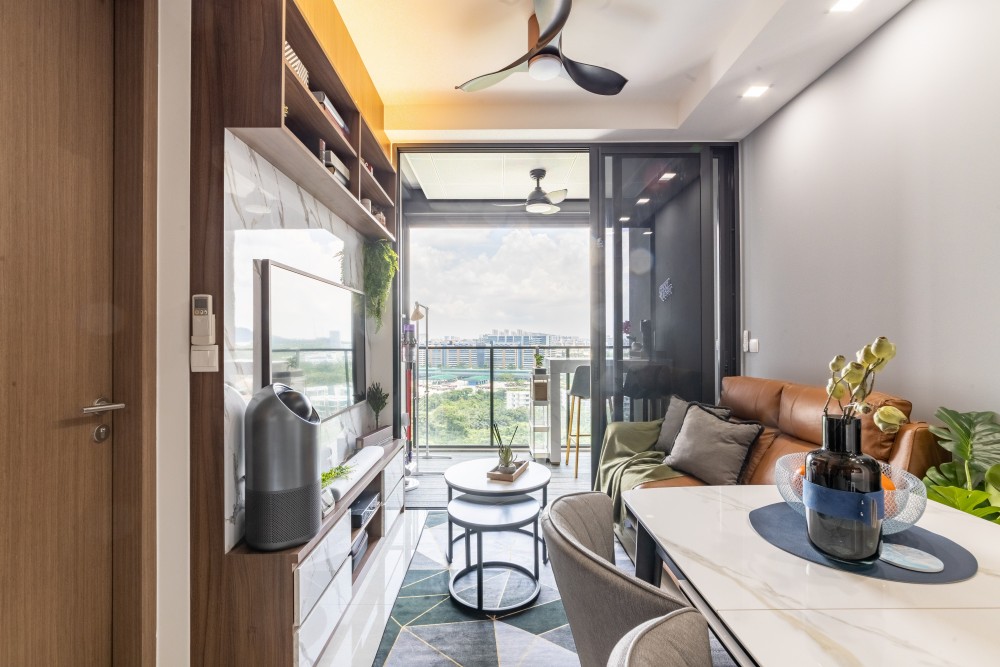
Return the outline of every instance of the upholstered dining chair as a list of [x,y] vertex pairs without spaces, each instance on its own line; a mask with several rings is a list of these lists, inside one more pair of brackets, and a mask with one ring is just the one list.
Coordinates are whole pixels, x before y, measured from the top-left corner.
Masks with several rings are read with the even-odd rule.
[[694,608],[684,608],[642,623],[622,637],[613,649],[606,667],[690,667],[713,664],[709,644],[704,640],[709,630],[703,616]]
[[[565,495],[552,502],[541,520],[553,570],[582,666],[587,667],[606,667],[616,643],[639,625],[656,618],[690,608],[686,600],[669,594],[621,571],[614,564],[612,500],[603,493],[590,492]],[[686,618],[675,625],[671,622],[667,627],[684,627],[678,635],[677,653],[685,662],[663,662],[659,664],[711,667],[708,632],[690,632],[690,621]]]

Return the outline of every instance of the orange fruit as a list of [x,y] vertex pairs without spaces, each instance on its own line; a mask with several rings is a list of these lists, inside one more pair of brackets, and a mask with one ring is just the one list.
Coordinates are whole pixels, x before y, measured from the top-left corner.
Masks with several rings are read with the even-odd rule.
[[883,473],[881,476],[881,482],[883,491],[895,491],[896,487],[890,478]]
[[805,465],[804,464],[795,472],[800,476],[805,476]]

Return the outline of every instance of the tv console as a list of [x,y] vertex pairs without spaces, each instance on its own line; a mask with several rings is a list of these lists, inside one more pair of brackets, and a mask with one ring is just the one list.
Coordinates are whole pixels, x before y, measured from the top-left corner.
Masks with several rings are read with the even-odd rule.
[[[306,544],[274,552],[257,552],[241,541],[223,558],[221,597],[211,615],[223,640],[224,659],[219,664],[234,664],[306,667],[313,665],[322,653],[347,607],[384,545],[384,538],[404,510],[403,470],[405,453],[402,439],[385,443],[385,455],[341,499],[324,519],[319,533]],[[352,528],[350,505],[366,491],[378,491],[380,499],[378,507],[360,527]],[[353,568],[351,550],[363,530],[367,533],[367,549]]]

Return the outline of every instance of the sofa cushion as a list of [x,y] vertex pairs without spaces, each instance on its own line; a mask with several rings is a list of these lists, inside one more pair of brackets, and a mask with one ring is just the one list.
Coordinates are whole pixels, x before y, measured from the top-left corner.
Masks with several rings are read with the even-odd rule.
[[751,447],[745,463],[739,477],[738,484],[747,484],[750,479],[752,479],[760,463],[780,433],[777,429],[770,427],[765,427],[763,431],[756,441]]
[[669,400],[667,411],[664,417],[659,436],[652,449],[669,454],[680,431],[689,406],[694,404],[701,405],[718,416],[728,419],[732,411],[728,408],[701,404],[687,401],[673,394]]
[[863,417],[861,421],[862,437],[862,448],[865,453],[882,461],[888,461],[898,434],[883,433],[875,424],[873,418],[874,411],[883,406],[892,406],[898,409],[909,419],[912,409],[912,403],[907,400],[880,392],[873,392],[866,401],[873,407],[872,413]]
[[767,426],[774,428],[778,427],[779,406],[782,389],[786,383],[782,381],[742,376],[730,376],[722,379],[722,391],[719,404],[731,408],[733,415],[741,419],[758,421]]
[[671,452],[664,460],[664,465],[693,475],[711,485],[736,485],[749,449],[765,427],[759,423],[731,422],[715,414],[701,405],[692,404],[688,409],[682,426]]
[[[780,431],[794,438],[812,443],[817,447],[822,444],[822,422],[823,410],[828,398],[825,387],[786,383],[781,396],[779,406],[778,427]],[[832,412],[840,412],[836,402],[832,402]]]
[[817,448],[815,444],[794,438],[784,434],[778,433],[770,446],[760,456],[752,474],[746,476],[746,484],[775,484],[774,467],[777,460],[782,456],[792,453],[808,452]]

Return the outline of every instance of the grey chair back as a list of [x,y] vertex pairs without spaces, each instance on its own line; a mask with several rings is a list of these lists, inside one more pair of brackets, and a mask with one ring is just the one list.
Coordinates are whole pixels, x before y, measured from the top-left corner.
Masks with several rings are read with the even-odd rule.
[[[686,602],[621,571],[614,564],[612,500],[604,493],[589,492],[565,495],[552,502],[541,520],[554,574],[581,662],[583,667],[605,667],[614,647],[621,638],[642,623],[689,606]],[[707,648],[708,640],[707,631],[701,639]]]
[[706,667],[713,664],[711,649],[707,640],[708,628],[704,617],[696,610],[690,608],[679,610],[643,623],[629,632],[615,645],[606,667]]
[[573,378],[568,395],[590,400],[591,396],[591,371],[590,366],[579,366],[574,372]]

